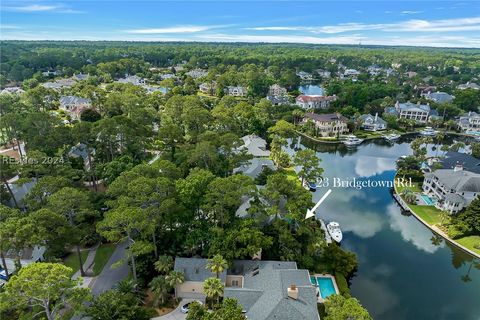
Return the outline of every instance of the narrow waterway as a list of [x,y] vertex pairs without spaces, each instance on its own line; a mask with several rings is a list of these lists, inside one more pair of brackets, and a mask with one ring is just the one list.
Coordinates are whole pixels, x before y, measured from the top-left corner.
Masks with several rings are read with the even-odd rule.
[[[405,137],[394,145],[382,140],[368,141],[353,149],[348,149],[342,145],[329,145],[310,143],[304,139],[300,148],[308,147],[314,149],[322,160],[321,164],[325,171],[324,177],[329,180],[329,186],[320,188],[313,194],[313,200],[317,201],[330,188],[334,191],[317,211],[317,216],[327,221],[336,221],[340,223],[343,233],[342,246],[356,253],[359,261],[359,269],[351,280],[351,291],[370,312],[375,319],[421,319],[476,320],[480,319],[480,271],[476,268],[472,257],[442,240],[436,239],[431,231],[413,217],[404,215],[391,195],[391,190],[386,187],[357,189],[335,187],[334,182],[349,180],[354,178],[381,181],[391,181],[395,174],[395,162],[400,156],[412,154],[409,144],[411,137]],[[433,155],[438,152],[433,146],[429,146],[429,154]],[[443,143],[452,144],[454,139],[449,138]],[[295,152],[290,148],[289,153]]]

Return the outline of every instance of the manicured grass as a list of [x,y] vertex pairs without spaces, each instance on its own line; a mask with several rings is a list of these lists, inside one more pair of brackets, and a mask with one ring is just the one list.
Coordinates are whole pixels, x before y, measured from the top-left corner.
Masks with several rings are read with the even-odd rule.
[[96,252],[94,259],[94,263],[93,268],[94,275],[96,275],[100,274],[115,249],[115,245],[113,244],[104,244],[100,245]]
[[416,214],[430,225],[434,225],[442,223],[441,222],[441,213],[442,211],[432,206],[409,205],[409,206]]
[[348,283],[344,275],[339,272],[336,272],[335,275],[336,282],[341,295],[348,297],[350,296],[350,290],[348,286]]
[[[79,269],[79,264],[78,257],[76,252],[71,252],[64,260],[64,265],[73,269],[72,275],[76,273]],[[88,255],[88,250],[82,250],[81,253],[82,260],[84,263]]]
[[[454,240],[471,250],[479,254],[480,254],[480,249],[476,249],[479,247],[480,247],[480,236],[474,235],[475,236],[470,236]],[[474,247],[476,244],[477,248]]]

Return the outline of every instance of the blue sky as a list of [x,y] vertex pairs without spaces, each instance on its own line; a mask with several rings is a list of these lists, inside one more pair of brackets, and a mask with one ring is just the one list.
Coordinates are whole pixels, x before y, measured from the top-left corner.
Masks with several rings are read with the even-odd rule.
[[480,47],[480,1],[304,1],[209,1],[139,1],[111,0],[97,1],[87,0],[79,1],[3,0],[1,4],[1,39],[42,40],[116,40],[149,41],[283,42],[334,44],[410,45],[415,46],[458,47]]

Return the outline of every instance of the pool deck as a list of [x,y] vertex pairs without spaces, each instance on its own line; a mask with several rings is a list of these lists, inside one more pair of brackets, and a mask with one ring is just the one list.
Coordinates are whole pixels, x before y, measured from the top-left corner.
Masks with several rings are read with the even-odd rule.
[[[316,278],[315,279],[318,277],[331,278],[335,291],[337,295],[341,293],[340,292],[337,285],[336,280],[334,276],[330,274],[313,274],[315,275],[311,275]],[[322,303],[322,305],[325,301],[322,297],[319,291],[318,285],[314,285],[317,287],[317,295],[318,293],[317,299],[317,303]]]

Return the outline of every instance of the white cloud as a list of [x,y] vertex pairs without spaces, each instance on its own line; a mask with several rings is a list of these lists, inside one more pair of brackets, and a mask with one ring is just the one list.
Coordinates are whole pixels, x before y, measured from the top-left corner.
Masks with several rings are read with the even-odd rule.
[[371,157],[360,157],[355,164],[355,173],[361,177],[369,177],[381,174],[386,171],[394,170],[396,166],[394,161],[389,158]]
[[400,214],[398,209],[395,204],[391,204],[387,209],[387,214],[390,218],[390,226],[392,230],[400,232],[401,235],[404,240],[411,243],[418,249],[428,253],[432,253],[436,252],[439,248],[445,246],[443,241],[440,246],[437,246],[432,243],[431,239],[433,235],[432,231],[428,230],[423,224],[416,220],[413,216],[407,217]]
[[214,26],[201,26],[187,25],[179,26],[159,28],[136,29],[129,30],[125,30],[125,32],[135,34],[164,34],[187,33],[195,33],[209,30],[216,27]]
[[84,13],[81,11],[75,10],[64,6],[62,5],[48,5],[34,4],[30,4],[32,5],[18,6],[11,6],[3,7],[2,10],[7,11],[20,12],[27,13],[44,12],[67,13]]
[[444,32],[467,31],[476,31],[480,30],[480,17],[471,17],[469,18],[446,19],[440,20],[427,20],[413,19],[394,23],[372,24],[358,23],[354,22],[323,26],[270,26],[246,28],[250,30],[265,31],[304,31],[316,34],[324,33],[327,34],[333,34],[346,32],[379,30],[386,32]]
[[407,15],[418,14],[423,13],[423,11],[417,11],[407,10],[403,10],[405,11],[401,11],[402,16],[403,15]]

